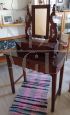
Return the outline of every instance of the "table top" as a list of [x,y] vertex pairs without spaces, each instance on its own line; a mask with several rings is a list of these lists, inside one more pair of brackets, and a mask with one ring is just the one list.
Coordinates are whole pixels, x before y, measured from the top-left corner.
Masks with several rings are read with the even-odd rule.
[[[58,47],[58,43],[56,42],[48,43],[50,42],[46,43],[44,40],[43,44],[41,41],[32,41],[34,40],[30,41],[24,40],[25,41],[21,42],[21,45],[16,44],[17,48],[17,50],[13,52],[13,49],[11,53],[10,51],[10,54],[6,54],[6,56],[8,55],[9,57],[9,55],[13,58],[16,63],[16,65],[18,61],[19,63],[23,61],[24,59],[24,63],[26,60],[26,67],[33,69],[35,69],[36,63],[39,67],[39,69],[37,69],[43,72],[45,72],[45,71],[47,67],[48,72],[49,70],[51,74],[53,71],[54,73],[59,71],[61,68],[63,66],[66,54],[67,53],[62,52],[58,52],[57,47]],[[30,45],[33,47],[28,46]]]
[[[39,72],[41,72],[41,71],[45,73],[49,73],[49,71],[53,71],[54,73],[59,71],[62,66],[63,66],[66,54],[67,53],[62,52],[58,53],[57,54],[53,59],[51,57],[49,60],[49,56],[48,53],[36,53],[34,52],[33,54],[33,52],[29,54],[26,59],[26,64],[27,62],[26,67],[31,69],[35,69],[35,65],[38,64],[39,66]],[[17,66],[19,61],[19,65],[21,65],[21,62],[25,61],[25,56],[22,58],[22,57],[17,55],[17,53],[12,51],[9,55],[9,53],[4,54],[7,56],[11,56],[14,61],[14,62]],[[26,55],[28,54],[24,54]],[[46,70],[47,68],[47,72]]]

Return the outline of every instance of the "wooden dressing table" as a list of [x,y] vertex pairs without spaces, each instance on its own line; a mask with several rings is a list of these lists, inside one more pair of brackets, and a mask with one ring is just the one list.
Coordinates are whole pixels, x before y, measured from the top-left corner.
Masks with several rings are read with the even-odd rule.
[[[52,101],[51,110],[53,113],[55,104],[56,92],[56,84],[57,74],[60,70],[60,77],[59,86],[57,94],[60,95],[61,93],[62,81],[63,77],[64,65],[66,54],[66,53],[61,52],[55,53],[57,49],[55,48],[57,48],[57,44],[55,43],[45,43],[40,46],[40,44],[39,46],[40,42],[32,42],[32,48],[29,48],[29,43],[28,41],[24,42],[21,44],[21,47],[17,46],[17,51],[18,57],[22,57],[21,58],[25,57],[25,54],[28,54],[26,58],[26,65],[25,67],[36,70],[39,72],[48,73],[51,75],[52,79]],[[38,65],[37,70],[36,68],[36,64]],[[36,56],[37,54],[37,58]],[[19,52],[20,51],[22,52]]]
[[[59,52],[58,51],[58,44],[56,38],[57,40],[57,35],[56,37],[57,32],[56,29],[55,24],[52,23],[50,29],[51,27],[50,36],[51,36],[49,41],[48,43],[44,42],[42,45],[40,41],[35,41],[31,40],[29,43],[29,36],[27,32],[27,30],[30,25],[31,21],[31,16],[29,22],[30,23],[26,23],[26,27],[25,31],[26,35],[26,40],[22,42],[21,41],[21,45],[16,44],[17,46],[17,56],[12,54],[11,53],[11,57],[10,59],[10,55],[8,54],[6,54],[6,56],[8,67],[10,78],[11,85],[12,91],[14,94],[15,92],[15,84],[19,79],[18,80],[14,82],[13,72],[12,67],[12,63],[11,59],[12,57],[12,59],[15,65],[24,66],[22,67],[23,69],[24,81],[27,81],[26,76],[25,68],[27,67],[28,68],[32,68],[30,69],[36,70],[40,72],[49,73],[51,75],[52,79],[52,88],[51,105],[51,111],[54,112],[55,105],[55,101],[57,94],[60,95],[61,93],[62,82],[63,76],[64,67],[65,57],[65,53]],[[57,74],[60,70],[60,74],[59,87],[56,95],[56,86]],[[50,22],[52,22],[52,15],[54,14],[53,12],[50,18]],[[27,8],[28,13],[26,14],[29,14],[29,12]],[[31,43],[31,47],[29,46]],[[53,30],[55,31],[52,31]]]
[[[49,53],[47,53],[48,52],[44,49],[46,48],[50,49],[49,48],[46,44],[46,46],[42,46],[40,51],[40,46],[38,50],[38,48],[33,50],[33,48],[32,49],[28,49],[28,42],[25,43],[24,41],[23,46],[21,46],[20,51],[23,49],[23,52],[17,52],[18,55],[17,56],[11,55],[14,63],[16,65],[22,66],[22,62],[23,64],[23,75],[25,75],[24,77],[25,82],[27,79],[26,80],[26,75],[24,71],[24,68],[28,67],[27,68],[39,71],[39,72],[48,73],[51,75],[52,79],[52,89],[51,104],[51,111],[54,112],[55,104],[55,102],[56,96],[61,94],[62,81],[63,77],[64,65],[65,59],[65,55],[66,57],[65,53],[63,53],[61,52],[56,55],[54,59],[52,57],[53,52],[52,51]],[[13,94],[14,92],[15,94],[15,84],[13,75],[12,64],[11,60],[10,55],[6,54],[6,56],[8,67],[10,78],[11,86]],[[56,86],[57,74],[60,70],[60,74],[59,87],[56,95]],[[26,61],[25,63],[25,58],[22,57],[25,57],[25,54],[29,54],[28,53],[30,54],[27,56]],[[38,55],[38,58],[35,58],[35,55]],[[36,48],[34,43],[33,47],[35,48]],[[47,60],[49,61],[48,63],[48,67],[47,64]],[[46,52],[48,55],[49,56],[46,56]],[[36,65],[38,65],[37,69],[36,66]],[[31,52],[32,50],[32,53],[30,53],[28,52]],[[24,64],[26,63],[26,65]],[[36,45],[37,47],[37,44]]]

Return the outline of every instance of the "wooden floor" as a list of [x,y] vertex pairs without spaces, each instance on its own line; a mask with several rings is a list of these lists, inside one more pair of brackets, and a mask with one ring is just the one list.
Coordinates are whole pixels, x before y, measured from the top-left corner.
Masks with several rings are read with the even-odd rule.
[[48,111],[48,115],[70,115],[70,93],[66,92],[67,93],[63,93],[59,98],[58,96],[55,104],[56,105],[55,108],[55,112],[53,113],[50,112],[50,100],[49,98]]
[[[17,85],[16,83],[16,93],[14,96],[11,92],[9,77],[7,67],[7,65],[6,64],[2,65],[4,64],[0,65],[0,111],[1,115],[9,115],[9,107],[11,106],[15,96],[17,93],[22,83],[23,79],[23,77]],[[49,97],[48,102],[49,102],[48,107],[48,115],[70,115],[70,93],[68,93],[68,86],[70,78],[70,60],[68,60],[65,65],[64,79],[62,91],[62,95],[59,97],[57,97],[55,111],[56,112],[52,113],[50,111],[50,102],[51,104],[50,99],[51,101],[50,97],[51,93],[49,93]],[[15,80],[17,77],[18,76],[22,73],[22,69],[17,66],[18,67],[14,66],[13,65],[14,71]],[[50,89],[51,91],[51,88]]]
[[[48,108],[48,115],[63,115],[61,114],[66,115],[70,115],[70,94],[67,92],[63,94],[62,93],[61,97],[58,97],[56,103],[55,112],[53,113],[50,112],[50,99],[49,99],[48,103],[49,101]],[[15,96],[16,95],[9,94],[8,92],[8,94],[1,97],[0,98],[0,111],[1,115],[9,115],[9,108],[11,105]]]

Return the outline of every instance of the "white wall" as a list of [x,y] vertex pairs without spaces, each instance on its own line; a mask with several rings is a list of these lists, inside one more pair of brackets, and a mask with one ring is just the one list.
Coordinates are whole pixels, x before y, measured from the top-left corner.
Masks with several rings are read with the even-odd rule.
[[11,9],[12,6],[13,8],[14,9],[20,9],[26,6],[26,4],[28,0],[0,0],[0,3],[4,3],[4,7],[8,8],[6,9]]
[[[5,8],[6,6],[9,10],[12,6],[13,8],[14,9],[21,9],[25,7],[27,2],[27,0],[5,0]],[[13,2],[12,3],[12,1],[13,1]]]
[[[27,4],[27,3],[29,0],[0,0],[0,3],[4,3],[4,6],[2,7],[9,9],[7,10],[0,10],[0,24],[1,22],[1,17],[5,16],[6,15],[12,15],[13,19],[13,21],[14,21],[20,17],[24,17],[25,19],[25,15],[26,11],[22,8],[25,8]],[[24,34],[24,27],[22,26],[18,27],[6,27],[0,28],[0,38],[4,37],[8,37],[17,35],[21,35]],[[15,9],[19,9],[18,10],[14,10]],[[11,2],[13,1],[13,3]],[[10,9],[14,9],[12,10]]]

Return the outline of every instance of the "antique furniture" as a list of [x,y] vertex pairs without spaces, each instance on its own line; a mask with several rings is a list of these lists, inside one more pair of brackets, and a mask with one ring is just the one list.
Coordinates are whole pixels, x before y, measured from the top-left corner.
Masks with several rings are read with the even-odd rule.
[[[52,79],[52,90],[51,105],[51,111],[54,112],[55,103],[56,95],[60,95],[61,93],[62,82],[63,76],[64,65],[65,57],[65,53],[58,53],[58,54],[54,60],[52,57],[52,53],[51,55],[52,51],[49,55],[48,53],[49,57],[46,57],[46,53],[44,53],[48,51],[45,50],[44,52],[44,50],[46,47],[48,48],[47,46],[37,47],[39,44],[35,43],[37,44],[34,43],[33,47],[36,48],[34,47],[39,48],[39,51],[37,52],[38,49],[33,50],[33,48],[32,49],[32,53],[30,53],[27,57],[27,58],[23,58],[22,52],[21,54],[21,51],[18,55],[18,56],[11,55],[11,56],[6,54],[6,56],[8,67],[10,78],[11,85],[12,91],[14,94],[15,92],[15,86],[16,80],[14,83],[14,80],[12,68],[12,61],[13,59],[13,64],[17,65],[22,66],[23,69],[24,81],[27,81],[26,76],[25,70],[24,68],[26,67],[31,69],[36,70],[40,72],[49,73],[51,75]],[[60,77],[59,86],[57,94],[56,93],[56,86],[57,74],[60,70]],[[28,47],[28,43],[23,42],[25,43],[22,44],[26,47],[21,47],[21,49],[24,49],[24,53],[23,54],[25,54],[25,52],[29,52],[29,48],[28,51],[26,50]],[[38,58],[34,56],[36,56],[37,54]],[[40,50],[40,48],[43,49],[43,50]],[[18,78],[17,82],[19,80]],[[41,53],[39,52],[42,51]],[[34,54],[33,52],[34,50]],[[25,55],[23,56],[25,57]],[[31,52],[31,49],[30,50]]]
[[48,74],[40,73],[36,71],[25,69],[28,71],[27,74],[27,82],[23,82],[21,87],[20,87],[19,91],[15,97],[14,101],[13,101],[12,105],[9,110],[10,110],[10,114],[15,115],[13,114],[19,115],[17,114],[28,115],[26,114],[30,115],[32,114],[33,115],[47,115],[48,110],[47,112],[48,107],[47,109],[48,101],[48,94],[50,83],[50,75]]
[[[65,57],[65,53],[59,52],[58,50],[57,33],[56,24],[54,24],[52,18],[55,14],[55,6],[53,7],[53,11],[51,15],[51,17],[49,14],[49,19],[48,23],[50,24],[50,31],[48,35],[43,38],[47,38],[48,36],[48,42],[45,42],[47,41],[43,39],[38,40],[40,39],[32,39],[31,30],[31,21],[35,21],[31,19],[33,18],[32,17],[30,13],[29,14],[29,9],[27,6],[27,11],[26,26],[25,31],[26,35],[26,39],[22,42],[19,44],[16,43],[17,47],[17,56],[11,55],[11,56],[7,54],[6,55],[8,67],[10,78],[11,86],[13,94],[14,92],[15,94],[15,90],[14,83],[15,83],[13,78],[12,65],[12,59],[14,63],[15,64],[20,66],[23,65],[23,69],[24,81],[27,81],[26,76],[25,69],[26,67],[29,68],[36,70],[40,72],[49,73],[51,75],[52,79],[52,94],[51,101],[52,99],[51,106],[51,111],[54,112],[55,103],[56,95],[56,84],[57,74],[60,70],[60,77],[59,86],[57,94],[60,95],[61,93],[62,82],[63,76],[64,65]],[[32,6],[35,8],[37,8],[37,6]],[[49,8],[49,6],[47,7],[46,5],[46,8]],[[48,56],[48,57],[46,56],[47,54]],[[17,82],[19,80],[18,78]],[[34,30],[33,27],[32,29]],[[38,33],[37,34],[38,36]]]

